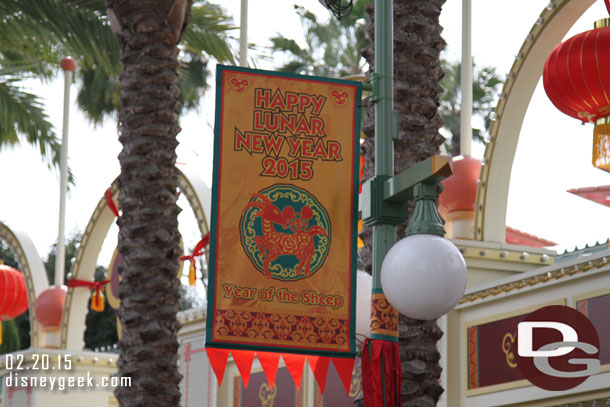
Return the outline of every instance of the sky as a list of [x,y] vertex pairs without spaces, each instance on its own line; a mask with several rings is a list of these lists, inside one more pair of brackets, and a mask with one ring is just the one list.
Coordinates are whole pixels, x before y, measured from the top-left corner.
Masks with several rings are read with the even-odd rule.
[[[592,125],[584,126],[556,110],[539,85],[532,99],[524,122],[512,173],[508,204],[507,225],[558,243],[555,249],[559,252],[606,240],[610,235],[610,209],[567,193],[567,189],[610,184],[610,174],[591,167]],[[52,244],[56,241],[58,224],[59,176],[56,170],[49,170],[33,147],[25,144],[0,151],[0,167],[3,195],[0,201],[0,219],[14,229],[25,231],[33,241],[40,255],[45,258]],[[93,127],[77,109],[75,101],[76,87],[72,86],[69,135],[69,164],[75,176],[76,185],[71,188],[67,202],[66,235],[84,230],[95,207],[106,189],[119,173],[118,155],[121,149],[118,139],[115,119],[106,120],[102,126]],[[494,67],[502,77],[508,72],[523,41],[548,0],[473,0],[473,53],[476,65]],[[178,157],[179,165],[192,168],[211,184],[213,135],[214,91],[213,86],[203,98],[200,110],[181,117],[182,131],[179,135]],[[300,21],[290,1],[275,1],[271,10],[269,0],[249,0],[249,42],[268,46],[270,37],[278,33],[304,43]],[[445,55],[451,60],[459,61],[461,53],[461,0],[447,0],[441,15],[444,38],[448,45]],[[30,81],[23,85],[45,100],[47,112],[57,131],[61,135],[63,78],[46,83]],[[181,199],[180,226],[186,248],[193,247],[200,238],[192,212]],[[598,1],[570,31],[566,39],[577,33],[591,29],[594,21],[607,16],[602,0]],[[97,263],[107,266],[116,242],[117,228],[113,227],[109,233]],[[296,1],[324,19],[330,15],[316,0]],[[221,3],[234,17],[235,24],[239,24],[239,0],[226,0]],[[278,58],[257,61],[257,68],[273,69]],[[474,143],[473,156],[482,157],[484,146]],[[240,33],[236,29],[232,34],[236,39]]]

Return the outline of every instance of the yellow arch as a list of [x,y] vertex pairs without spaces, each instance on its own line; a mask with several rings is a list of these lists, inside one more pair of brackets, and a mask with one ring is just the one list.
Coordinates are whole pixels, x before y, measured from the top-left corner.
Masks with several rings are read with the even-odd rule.
[[490,129],[490,141],[486,146],[475,205],[475,220],[474,235],[475,239],[503,243],[505,240],[507,204],[511,172],[521,128],[531,97],[541,76],[546,58],[582,14],[593,4],[594,0],[554,0],[549,3],[542,12],[526,38],[509,73],[495,111],[496,117]]
[[[71,270],[72,277],[82,280],[93,280],[97,259],[103,243],[110,227],[115,220],[115,216],[109,208],[104,197],[102,197],[96,207],[85,230]],[[84,329],[90,295],[88,290],[70,288],[67,293],[62,316],[61,336],[60,349],[81,350],[83,346]],[[209,225],[208,221],[211,210],[211,191],[205,182],[196,174],[180,171],[178,181],[180,190],[184,194],[192,208],[202,235],[206,234],[209,230]],[[113,198],[117,199],[118,189],[116,179],[110,186]]]
[[31,348],[35,348],[39,346],[38,330],[38,326],[35,314],[34,307],[36,299],[41,292],[48,288],[48,281],[45,269],[42,261],[33,243],[27,234],[24,232],[12,229],[4,223],[0,221],[0,239],[4,240],[15,255],[19,264],[21,271],[24,275],[26,284],[29,306]]

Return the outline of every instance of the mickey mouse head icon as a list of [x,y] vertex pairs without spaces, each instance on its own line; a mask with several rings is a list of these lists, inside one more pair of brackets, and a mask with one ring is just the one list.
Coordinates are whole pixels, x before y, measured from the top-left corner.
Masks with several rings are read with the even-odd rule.
[[349,98],[349,95],[347,91],[342,91],[334,90],[331,92],[331,96],[332,96],[334,101],[337,105],[341,106],[345,104]]
[[240,79],[236,77],[233,77],[230,81],[230,82],[233,87],[233,89],[236,93],[240,94],[244,93],[248,86],[249,86],[249,82],[248,80],[244,78]]

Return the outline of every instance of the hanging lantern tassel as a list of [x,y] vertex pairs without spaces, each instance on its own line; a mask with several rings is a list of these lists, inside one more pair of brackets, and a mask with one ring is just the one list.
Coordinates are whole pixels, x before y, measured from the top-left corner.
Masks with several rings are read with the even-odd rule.
[[68,282],[68,287],[86,287],[94,291],[94,292],[91,298],[90,306],[93,311],[99,312],[103,312],[105,309],[105,298],[102,290],[106,284],[110,281],[108,279],[96,282],[87,281],[75,279],[70,279]]
[[592,162],[595,167],[610,172],[610,118],[605,118],[597,121],[594,131]]
[[101,291],[101,287],[97,287],[94,293],[91,298],[91,302],[90,304],[91,308],[93,311],[102,312],[105,310],[105,299],[104,295]]
[[196,264],[194,259],[190,262],[188,278],[190,287],[191,286],[195,286],[196,284]]
[[190,286],[195,286],[196,282],[196,262],[195,258],[203,255],[205,251],[205,247],[209,245],[210,238],[210,234],[208,233],[198,242],[193,251],[192,255],[185,255],[179,258],[181,261],[190,260],[189,273],[188,277]]

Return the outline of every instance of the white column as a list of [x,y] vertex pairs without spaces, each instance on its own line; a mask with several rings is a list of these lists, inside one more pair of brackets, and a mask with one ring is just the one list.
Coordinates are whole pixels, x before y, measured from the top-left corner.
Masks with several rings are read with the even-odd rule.
[[62,141],[60,155],[60,178],[59,211],[58,238],[56,251],[55,272],[55,278],[54,280],[55,286],[59,287],[63,285],[64,281],[65,255],[65,221],[67,185],[67,174],[68,139],[69,117],[70,95],[70,89],[76,64],[70,57],[62,60],[61,66],[64,73],[64,101],[63,112],[62,135]]
[[460,122],[461,123],[460,132],[460,151],[462,156],[471,156],[472,127],[471,123],[472,113],[473,85],[471,41],[471,31],[472,21],[471,0],[462,0],[462,52],[461,75],[461,86],[462,102]]
[[247,59],[247,55],[248,41],[247,36],[248,4],[248,0],[241,0],[240,28],[240,55],[239,62],[241,67],[248,67]]

